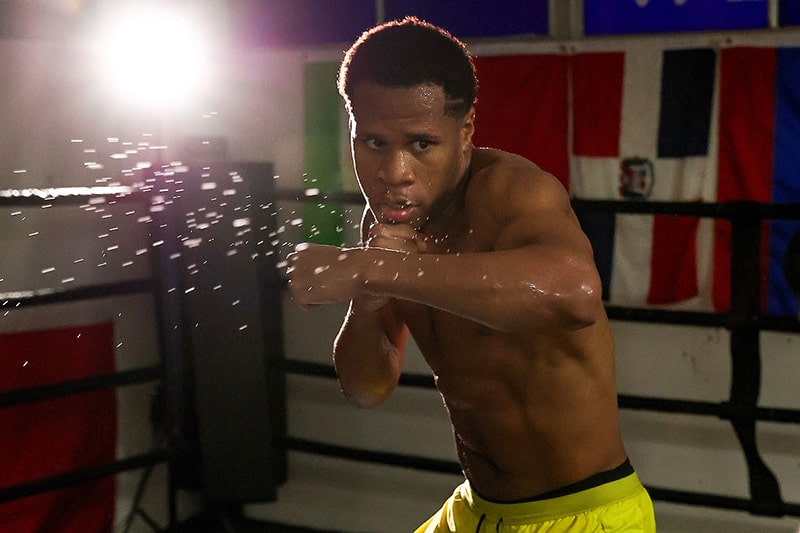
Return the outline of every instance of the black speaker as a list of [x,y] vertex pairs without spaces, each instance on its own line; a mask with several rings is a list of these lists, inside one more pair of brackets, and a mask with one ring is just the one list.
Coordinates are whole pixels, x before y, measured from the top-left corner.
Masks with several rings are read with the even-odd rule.
[[167,300],[173,302],[173,320],[166,327],[174,348],[167,351],[167,406],[178,451],[173,481],[180,487],[200,489],[209,504],[275,500],[277,486],[286,480],[286,454],[282,444],[286,432],[281,303],[282,281],[276,267],[277,254],[272,244],[276,230],[273,205],[273,171],[270,163],[212,165],[187,169],[165,169],[159,180],[164,186],[164,197],[156,201],[158,214],[154,219],[160,238],[154,246],[164,246],[159,265]]

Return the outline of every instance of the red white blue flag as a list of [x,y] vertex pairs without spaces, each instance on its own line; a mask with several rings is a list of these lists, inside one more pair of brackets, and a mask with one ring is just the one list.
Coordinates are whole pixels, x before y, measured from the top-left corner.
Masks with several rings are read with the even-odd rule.
[[[481,80],[475,142],[521,153],[556,175],[575,198],[641,201],[722,202],[747,199],[765,203],[800,203],[800,106],[800,48],[752,47],[711,48],[649,42],[608,50],[478,57],[477,68]],[[706,218],[659,215],[585,213],[581,221],[593,244],[604,285],[604,295],[610,303],[633,306],[666,305],[725,312],[730,304],[730,224]],[[800,226],[797,221],[773,221],[765,226],[763,249],[765,310],[771,314],[797,316],[798,305],[782,269],[788,243]]]

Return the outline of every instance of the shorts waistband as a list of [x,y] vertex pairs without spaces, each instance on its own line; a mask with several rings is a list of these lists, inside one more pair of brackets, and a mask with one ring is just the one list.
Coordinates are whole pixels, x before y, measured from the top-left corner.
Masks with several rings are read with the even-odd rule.
[[529,523],[551,520],[588,511],[639,495],[644,489],[636,473],[634,472],[622,478],[578,492],[559,497],[514,503],[501,503],[489,501],[482,498],[471,488],[469,481],[465,481],[459,488],[463,498],[477,516],[486,515],[486,520],[495,521],[502,519],[504,524]]

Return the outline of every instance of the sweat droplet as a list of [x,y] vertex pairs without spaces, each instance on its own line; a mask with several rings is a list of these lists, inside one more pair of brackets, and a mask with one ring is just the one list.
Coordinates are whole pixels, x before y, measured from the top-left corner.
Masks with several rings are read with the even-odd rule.
[[344,261],[349,256],[345,253],[343,253],[338,256],[337,255],[337,260],[340,261]]
[[314,269],[314,274],[316,275],[321,273],[325,271],[331,267],[327,266],[322,266]]
[[418,271],[417,276],[418,277],[422,277],[424,275],[424,271],[420,271],[422,270]]

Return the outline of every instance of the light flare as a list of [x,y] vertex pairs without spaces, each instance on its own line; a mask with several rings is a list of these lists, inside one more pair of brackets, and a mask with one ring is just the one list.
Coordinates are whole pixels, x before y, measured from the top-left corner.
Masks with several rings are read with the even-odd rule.
[[131,2],[110,6],[99,22],[94,42],[98,72],[107,82],[114,95],[120,97],[121,103],[166,108],[181,104],[204,90],[210,81],[214,63],[211,52],[216,45],[212,28],[198,10],[192,11],[189,6],[155,2]]

